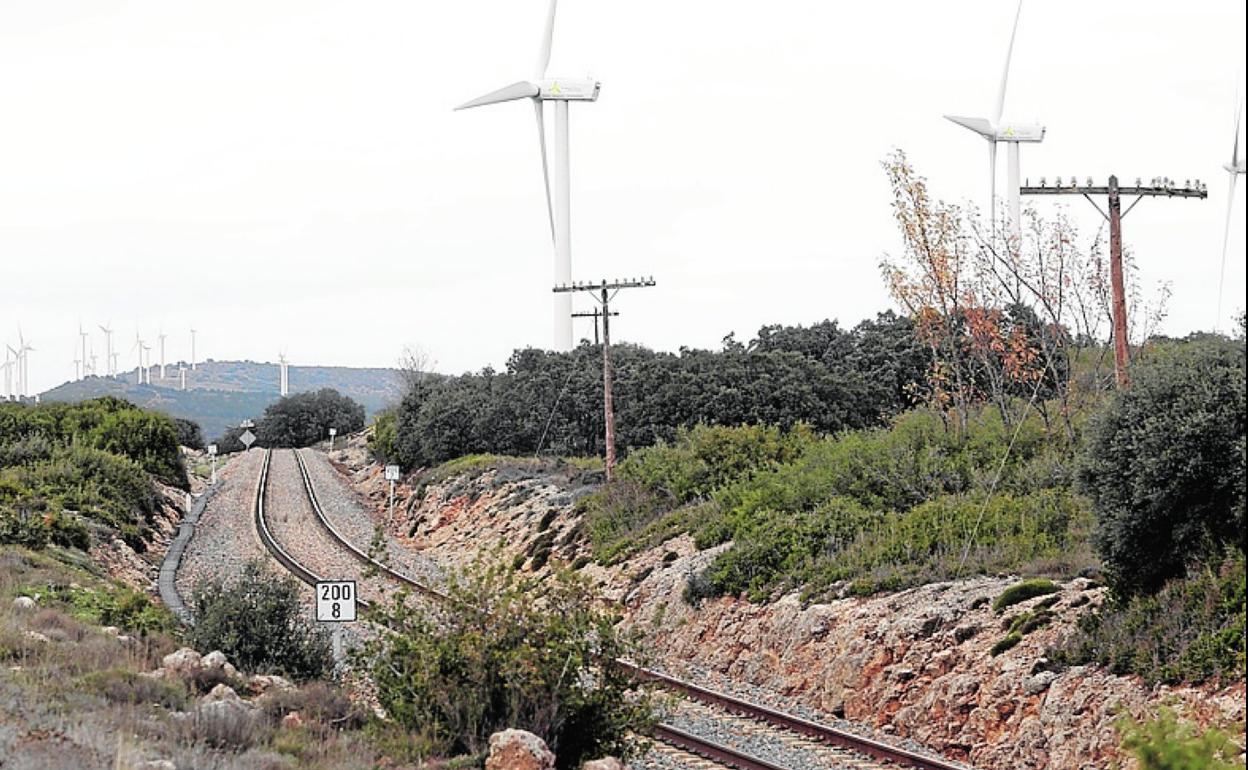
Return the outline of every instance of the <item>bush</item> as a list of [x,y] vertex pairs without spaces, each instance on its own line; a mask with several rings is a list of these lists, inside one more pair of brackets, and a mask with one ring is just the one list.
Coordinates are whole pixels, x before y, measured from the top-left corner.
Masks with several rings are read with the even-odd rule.
[[1079,634],[1063,647],[1050,653],[1053,659],[1073,665],[1097,663],[1120,675],[1136,674],[1151,684],[1189,682],[1196,683],[1216,678],[1234,681],[1243,678],[1246,664],[1245,651],[1245,565],[1243,553],[1234,550],[1218,568],[1206,567],[1193,576],[1172,580],[1153,596],[1136,596],[1114,602],[1079,619]]
[[89,689],[98,693],[112,702],[135,705],[144,704],[153,704],[172,709],[184,708],[188,698],[185,689],[168,681],[142,675],[131,670],[112,668],[101,671],[93,672],[83,677],[83,683]]
[[1244,749],[1235,743],[1222,731],[1217,729],[1199,730],[1189,724],[1180,723],[1172,709],[1163,707],[1155,718],[1139,722],[1126,715],[1115,724],[1122,736],[1122,748],[1134,754],[1139,764],[1139,770],[1232,770],[1243,766],[1235,760]]
[[197,623],[188,633],[188,642],[197,649],[220,650],[243,671],[279,673],[301,680],[323,677],[333,668],[329,633],[308,620],[298,584],[293,578],[273,575],[262,560],[248,563],[234,579],[209,581],[196,587],[190,606]]
[[173,420],[177,434],[179,445],[190,449],[202,451],[206,448],[200,424],[187,419],[174,417]]
[[1050,580],[1044,579],[1032,579],[1017,583],[1007,588],[993,603],[992,607],[995,612],[1000,613],[1009,607],[1035,597],[1057,592],[1060,588]]
[[266,447],[305,447],[327,438],[329,429],[334,428],[343,435],[364,429],[365,407],[332,389],[324,388],[317,391],[290,395],[267,407],[255,430],[258,445]]
[[395,633],[368,641],[358,660],[371,669],[380,703],[400,726],[429,735],[434,750],[445,755],[482,752],[493,732],[509,727],[528,730],[542,737],[556,754],[560,770],[579,767],[582,760],[609,754],[626,758],[640,748],[633,735],[644,734],[653,719],[649,697],[632,692],[635,684],[628,675],[608,663],[618,657],[637,657],[636,645],[616,632],[614,619],[596,608],[586,582],[565,571],[543,580],[526,579],[510,568],[476,566],[450,585],[452,601],[431,612],[428,606],[413,606],[401,595],[380,617]]
[[377,413],[374,417],[372,434],[368,437],[368,448],[374,460],[383,464],[398,460],[396,416],[393,409],[388,409]]
[[1132,369],[1132,388],[1118,393],[1092,423],[1080,474],[1081,485],[1093,502],[1098,519],[1095,539],[1113,589],[1122,596],[1154,593],[1169,579],[1181,576],[1192,566],[1219,553],[1226,543],[1243,549],[1245,502],[1245,350],[1242,342],[1200,341],[1172,347]]

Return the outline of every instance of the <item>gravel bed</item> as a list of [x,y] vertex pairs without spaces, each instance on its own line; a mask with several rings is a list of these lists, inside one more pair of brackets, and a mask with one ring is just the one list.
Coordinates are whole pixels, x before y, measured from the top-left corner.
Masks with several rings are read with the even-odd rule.
[[[325,515],[345,538],[358,548],[369,554],[383,515],[371,506],[363,504],[347,478],[332,466],[323,452],[305,450],[301,453]],[[442,571],[432,559],[413,551],[386,532],[382,542],[384,549],[373,557],[397,571],[421,582],[434,586],[441,585],[443,578]]]
[[720,692],[774,708],[781,711],[855,735],[868,738],[921,755],[945,761],[968,770],[976,770],[973,766],[947,758],[918,742],[856,722],[838,718],[824,711],[813,708],[798,701],[765,688],[734,680],[719,673],[687,662],[674,662],[666,666],[652,665],[654,669]]
[[264,457],[264,451],[258,450],[236,456],[218,471],[219,489],[205,507],[185,551],[175,581],[179,594],[189,603],[198,582],[213,579],[227,579],[239,574],[247,561],[265,557],[267,553],[254,534],[252,519],[255,488]]
[[869,768],[886,768],[890,765],[874,761],[870,757],[820,743],[756,721],[729,714],[706,705],[685,701],[680,703],[664,717],[665,722],[681,730],[792,770],[865,770]]
[[707,770],[711,768],[724,768],[724,770],[734,770],[734,768],[710,761],[697,755],[672,747],[656,743],[654,747],[643,755],[630,761],[627,766],[631,770]]

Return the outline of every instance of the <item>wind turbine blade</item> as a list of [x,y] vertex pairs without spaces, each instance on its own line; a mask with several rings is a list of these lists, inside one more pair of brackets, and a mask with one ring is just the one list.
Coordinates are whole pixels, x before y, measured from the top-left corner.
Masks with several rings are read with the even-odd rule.
[[544,186],[548,211],[548,216],[551,230],[552,242],[555,237],[555,224],[551,191],[544,121],[544,106],[542,100],[533,100],[535,112],[541,157]]
[[994,125],[999,124],[1003,113],[1009,73],[1013,49],[1023,2],[1019,0],[1003,70],[993,120]]
[[[1239,135],[1241,122],[1241,115],[1244,106],[1243,95],[1241,91],[1236,106],[1234,125],[1234,136],[1231,166],[1237,168],[1239,164]],[[1234,186],[1234,181],[1232,176],[1232,190]]]
[[458,106],[454,110],[460,110],[526,98],[531,98],[536,96],[540,93],[540,89],[536,84],[525,81],[520,81],[477,98]]
[[945,115],[946,119],[972,131],[992,141],[995,139],[996,133],[992,123],[984,118],[975,118],[949,115]]
[[1214,326],[1214,331],[1219,330],[1221,319],[1221,312],[1224,284],[1225,266],[1229,243],[1229,236],[1233,215],[1235,195],[1238,174],[1233,170],[1230,174],[1230,182],[1226,215],[1218,285],[1217,313]]
[[551,0],[548,8],[548,12],[534,77],[535,80],[542,80],[545,76],[551,55],[557,0]]

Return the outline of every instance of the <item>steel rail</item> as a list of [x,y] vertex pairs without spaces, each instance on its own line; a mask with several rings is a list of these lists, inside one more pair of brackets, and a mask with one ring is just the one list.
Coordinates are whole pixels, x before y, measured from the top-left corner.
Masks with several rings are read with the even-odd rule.
[[451,597],[447,594],[394,569],[373,557],[355,545],[337,529],[324,512],[315,491],[310,475],[300,449],[293,450],[306,492],[317,520],[320,524],[338,544],[347,549],[354,557],[389,577],[413,588],[419,592],[443,601],[452,601]]
[[[704,687],[623,659],[615,659],[614,664],[631,673],[637,680],[656,683],[699,702],[879,760],[918,770],[967,770],[968,766],[921,754],[777,710],[773,708]],[[786,770],[780,766],[686,732],[667,724],[659,723],[652,731],[652,737],[681,749],[746,770]],[[381,563],[350,543],[326,517],[317,498],[311,479],[299,450],[294,451],[306,492],[316,517],[334,541],[387,576],[441,600],[454,601],[451,597]],[[264,519],[264,499],[272,450],[267,451],[257,487],[255,509],[256,528],[262,542],[275,559],[304,582],[313,585],[321,579],[292,556],[275,540]],[[357,604],[365,610],[372,605],[357,595]]]

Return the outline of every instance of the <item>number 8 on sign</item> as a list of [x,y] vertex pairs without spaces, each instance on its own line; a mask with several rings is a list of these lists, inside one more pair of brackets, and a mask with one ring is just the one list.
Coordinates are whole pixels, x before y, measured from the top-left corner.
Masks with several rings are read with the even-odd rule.
[[355,581],[325,581],[316,583],[315,587],[316,595],[316,620],[324,622],[351,622],[356,620],[356,586]]

